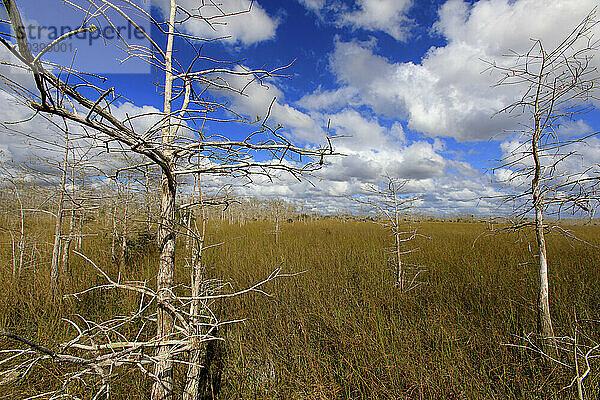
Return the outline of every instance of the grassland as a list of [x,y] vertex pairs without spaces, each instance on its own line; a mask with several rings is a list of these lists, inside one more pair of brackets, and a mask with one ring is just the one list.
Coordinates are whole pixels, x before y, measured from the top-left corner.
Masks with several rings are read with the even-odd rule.
[[[209,242],[227,242],[206,252],[204,259],[210,276],[228,280],[234,290],[250,286],[280,266],[288,273],[304,272],[297,276],[278,279],[265,287],[270,296],[253,294],[217,303],[214,308],[222,319],[246,319],[220,332],[226,340],[220,345],[222,362],[221,399],[575,399],[574,389],[565,389],[575,372],[507,344],[522,344],[521,337],[535,331],[536,267],[529,246],[533,239],[522,233],[486,234],[485,224],[437,222],[422,223],[419,231],[430,238],[418,238],[414,245],[420,249],[407,257],[407,262],[426,266],[422,285],[404,294],[394,283],[394,270],[388,259],[389,233],[373,223],[324,220],[286,223],[275,246],[271,222],[252,222],[239,226],[217,221],[209,225]],[[38,244],[33,259],[20,278],[13,278],[10,236],[1,232],[0,265],[0,327],[52,347],[72,334],[60,317],[77,314],[100,317],[135,307],[135,298],[101,291],[55,304],[50,303],[48,279],[49,250],[52,232],[51,222],[39,218],[27,220],[26,231]],[[599,304],[600,253],[597,248],[553,234],[549,239],[551,305],[557,335],[572,335],[576,316],[580,332],[600,341]],[[56,384],[54,377],[64,372],[49,362],[44,370],[37,370],[21,382],[0,386],[0,399],[18,399]],[[152,244],[137,243],[121,273],[126,277],[154,282],[156,252]],[[126,370],[113,381],[113,398],[134,399],[147,397],[149,383],[135,370]],[[118,268],[110,259],[108,235],[101,234],[84,239],[82,251],[116,276]],[[74,255],[65,292],[75,291],[101,281],[96,271]],[[600,398],[600,366],[592,362],[592,371],[585,381],[588,399]],[[578,236],[593,244],[600,244],[600,228],[591,226],[572,227]],[[181,265],[177,272],[183,280],[188,271]],[[12,346],[7,339],[0,346]]]

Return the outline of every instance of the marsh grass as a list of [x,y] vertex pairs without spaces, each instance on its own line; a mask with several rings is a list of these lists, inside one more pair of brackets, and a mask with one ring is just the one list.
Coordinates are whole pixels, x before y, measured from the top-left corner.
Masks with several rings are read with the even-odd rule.
[[[431,239],[418,238],[419,251],[410,255],[406,261],[427,267],[422,286],[403,294],[395,284],[394,269],[389,260],[390,235],[379,226],[366,222],[321,221],[284,223],[276,246],[271,222],[252,222],[241,226],[218,222],[210,224],[209,242],[227,242],[205,253],[204,260],[209,276],[229,280],[231,290],[242,289],[266,277],[276,268],[300,275],[277,279],[265,288],[271,296],[254,294],[215,303],[213,307],[223,320],[246,319],[223,330],[225,362],[220,399],[471,399],[574,398],[573,389],[561,390],[574,377],[572,370],[548,363],[534,354],[502,344],[521,344],[520,337],[535,331],[536,267],[529,246],[533,238],[521,233],[485,234],[485,224],[437,222],[423,223],[419,230]],[[37,220],[28,224],[28,237],[39,242],[39,254],[20,279],[13,279],[9,236],[3,236],[1,251],[0,326],[52,347],[72,334],[60,317],[79,314],[100,318],[128,310],[136,305],[136,297],[103,291],[52,305],[49,301],[48,273],[51,221]],[[600,339],[597,321],[600,302],[598,248],[551,234],[549,241],[551,304],[557,335],[571,335],[575,314],[587,335]],[[53,376],[65,372],[50,364],[20,383],[0,386],[0,399],[17,399],[57,383]],[[145,280],[154,285],[156,251],[151,244],[129,256],[129,264],[120,269],[124,277]],[[149,385],[135,370],[126,370],[113,380],[114,398],[133,399],[147,397]],[[115,277],[119,270],[110,258],[109,239],[103,234],[86,239],[82,250]],[[102,281],[97,272],[76,255],[64,291],[70,293]],[[588,399],[600,398],[600,365],[593,364],[594,370],[586,380]],[[600,228],[588,226],[572,227],[576,234],[594,244],[600,244]],[[177,275],[186,280],[188,272],[180,258]],[[103,229],[89,225],[90,231]],[[3,339],[1,347],[11,346]]]

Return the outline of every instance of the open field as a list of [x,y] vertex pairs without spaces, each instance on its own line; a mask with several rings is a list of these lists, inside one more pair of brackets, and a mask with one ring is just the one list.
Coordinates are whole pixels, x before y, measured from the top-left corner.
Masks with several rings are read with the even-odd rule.
[[0,40],[0,400],[126,399],[167,400],[335,400],[600,399],[600,76],[600,13],[598,0],[433,0],[302,0],[148,1],[126,0],[3,0]]
[[[278,245],[274,245],[273,223],[259,221],[235,226],[219,221],[209,223],[208,244],[243,236],[205,252],[204,262],[211,277],[226,279],[236,291],[252,285],[280,266],[287,273],[306,271],[298,276],[278,278],[263,288],[271,297],[255,293],[219,302],[212,307],[225,320],[246,319],[240,323],[230,325],[220,333],[226,340],[215,347],[215,370],[220,369],[220,399],[468,399],[576,398],[574,388],[562,390],[574,377],[574,370],[546,362],[532,353],[502,344],[523,344],[519,337],[535,331],[537,270],[528,246],[533,239],[524,234],[505,233],[485,234],[488,225],[472,223],[427,222],[420,225],[420,232],[428,237],[415,240],[418,251],[408,256],[406,262],[425,266],[428,270],[418,278],[424,283],[405,294],[394,285],[394,272],[386,248],[392,243],[388,231],[368,222],[320,221],[283,223]],[[52,348],[74,334],[60,317],[68,315],[106,316],[136,307],[136,297],[100,290],[53,306],[49,299],[49,259],[51,250],[52,222],[43,218],[25,220],[28,237],[36,237],[35,263],[28,264],[20,279],[12,277],[12,257],[9,234],[1,233],[0,266],[0,327]],[[572,335],[576,315],[579,329],[593,339],[600,338],[599,314],[600,300],[600,252],[594,247],[551,233],[548,243],[552,309],[557,336]],[[65,372],[47,363],[21,382],[0,385],[0,399],[18,399],[56,384],[55,377]],[[120,270],[125,278],[154,281],[156,252],[153,244],[139,241]],[[136,399],[147,395],[151,387],[133,367],[112,381],[113,398]],[[111,261],[109,235],[102,234],[84,239],[81,251],[116,277],[119,268]],[[103,281],[95,269],[73,254],[66,294]],[[592,371],[586,379],[587,399],[600,399],[600,367],[592,361]],[[591,226],[572,227],[577,235],[593,244],[600,244],[600,228]],[[188,272],[179,258],[177,273],[185,279]],[[13,344],[4,338],[0,345],[5,349]]]

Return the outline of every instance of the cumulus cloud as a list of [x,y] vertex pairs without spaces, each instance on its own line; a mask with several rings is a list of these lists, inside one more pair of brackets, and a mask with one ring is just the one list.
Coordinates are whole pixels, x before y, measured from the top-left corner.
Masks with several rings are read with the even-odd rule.
[[308,10],[313,12],[323,20],[329,20],[341,27],[349,27],[352,29],[361,29],[372,32],[384,32],[399,41],[405,41],[409,36],[413,22],[407,15],[413,4],[413,0],[355,0],[353,6],[349,7],[345,4],[336,1],[316,0],[297,0]]
[[325,0],[298,0],[301,4],[309,10],[317,12],[318,11],[322,9],[325,5]]
[[572,137],[580,137],[594,133],[594,129],[585,121],[580,119],[573,121],[567,121],[560,126],[557,132],[559,136],[567,138]]
[[407,40],[411,24],[410,20],[406,15],[412,4],[412,0],[357,0],[356,5],[358,9],[342,14],[339,18],[338,23],[342,25],[348,25],[356,29],[360,28],[371,31],[381,31],[387,33],[395,39],[401,41]]
[[[257,181],[240,189],[240,194],[262,198],[276,197],[278,193],[289,193],[285,198],[296,202],[315,212],[329,213],[357,211],[357,204],[351,198],[367,194],[369,185],[384,185],[385,181],[377,163],[371,163],[366,159],[350,156],[326,166],[320,175],[322,179],[313,179],[312,184],[305,181],[297,182],[290,180],[276,180],[275,182]],[[458,174],[442,174],[435,177],[416,179],[408,179],[402,190],[403,194],[421,195],[422,199],[415,205],[415,210],[433,215],[455,215],[459,213],[473,213],[481,215],[499,214],[499,204],[492,199],[499,195],[498,189],[491,184],[487,178],[480,174],[475,177]],[[338,180],[333,180],[335,174],[340,175]],[[353,174],[344,176],[344,171]],[[363,171],[367,176],[360,176]]]
[[448,170],[452,165],[452,161],[448,160],[442,155],[436,152],[432,144],[426,141],[414,142],[407,146],[403,146],[390,140],[377,146],[366,146],[362,148],[358,147],[353,149],[344,146],[343,141],[338,147],[346,156],[330,160],[326,166],[318,175],[329,181],[348,181],[363,184],[372,184],[376,183],[386,176],[391,176],[398,179],[407,180],[413,183],[413,187],[418,182],[424,182],[447,175]]
[[[576,2],[535,0],[481,0],[473,4],[457,0],[449,0],[439,9],[439,19],[432,28],[432,32],[443,37],[446,45],[431,48],[419,62],[401,62],[381,55],[375,41],[364,42],[335,40],[334,49],[329,58],[329,65],[336,78],[337,87],[320,88],[291,104],[274,81],[257,82],[241,76],[228,77],[228,83],[239,89],[244,88],[244,96],[232,95],[228,98],[233,108],[253,119],[258,115],[264,117],[273,99],[270,117],[271,124],[282,124],[291,139],[310,145],[323,142],[328,120],[333,133],[349,137],[337,140],[336,148],[348,156],[326,160],[326,164],[312,185],[283,175],[273,183],[259,178],[242,189],[242,194],[265,196],[281,196],[309,203],[327,213],[347,205],[347,196],[363,193],[366,184],[377,184],[386,173],[408,181],[405,189],[412,193],[426,193],[421,204],[423,210],[433,213],[478,211],[485,213],[493,209],[493,203],[484,198],[496,196],[502,183],[515,174],[509,168],[495,171],[493,182],[466,162],[453,160],[442,137],[452,137],[460,141],[486,140],[515,122],[502,117],[490,118],[492,114],[514,98],[516,92],[509,88],[494,89],[490,87],[496,78],[482,71],[486,65],[480,59],[497,60],[509,49],[524,51],[531,45],[530,37],[540,37],[552,48],[596,3],[590,0]],[[350,28],[385,32],[399,40],[406,40],[411,22],[406,16],[411,6],[411,1],[373,0],[357,0],[352,8],[338,8],[334,23]],[[252,13],[240,15],[214,31],[203,21],[189,21],[184,27],[188,32],[209,37],[229,35],[231,43],[246,45],[274,38],[278,23],[255,2]],[[565,167],[577,171],[581,166],[599,162],[600,144],[591,139],[587,145],[577,146],[578,157],[571,158]],[[4,134],[0,146],[0,160],[22,157],[25,153],[23,141],[17,143]],[[158,113],[154,108],[124,103],[114,109],[120,116]],[[589,132],[589,126],[584,120],[562,126],[561,137],[568,137]],[[0,99],[8,104],[0,113],[3,121],[27,115],[6,99]],[[333,5],[323,0],[299,0],[310,10],[321,11]],[[228,11],[246,9],[250,3],[246,0],[232,0],[224,5]],[[132,121],[136,130],[145,131],[156,121],[141,118]],[[405,127],[436,139],[406,137]],[[512,141],[501,144],[505,153],[521,142]],[[47,129],[43,121],[29,127],[41,132]],[[208,15],[215,10],[207,6],[202,10]],[[186,6],[196,5],[190,0],[181,3]]]
[[[183,13],[178,14],[178,20],[185,20],[182,27],[189,33],[206,39],[223,38],[233,44],[240,43],[244,45],[249,45],[274,38],[279,21],[269,16],[257,1],[243,0],[230,0],[223,2],[206,2],[198,8],[200,4],[195,0],[182,0],[177,3],[179,7],[189,10],[198,10],[204,19],[195,18],[186,19],[187,15]],[[158,4],[168,16],[169,0],[158,0]]]
[[[312,185],[305,182],[298,182],[283,175],[279,176],[274,181],[257,179],[242,188],[240,194],[261,197],[271,197],[280,195],[320,208],[324,212],[340,211],[346,207],[352,208],[352,202],[348,202],[348,196],[363,194],[367,185],[379,183],[386,174],[408,182],[404,189],[409,193],[435,192],[439,194],[422,203],[422,207],[429,207],[429,211],[435,209],[433,205],[449,212],[453,204],[459,206],[463,212],[470,206],[479,206],[476,200],[466,201],[465,189],[467,180],[485,181],[482,174],[465,162],[453,160],[444,155],[446,145],[442,139],[428,140],[407,140],[403,124],[397,121],[383,122],[374,114],[365,113],[343,103],[344,92],[331,96],[335,101],[322,102],[320,95],[330,96],[329,92],[323,91],[312,97],[306,97],[295,104],[303,104],[308,111],[304,112],[287,103],[283,91],[272,81],[258,82],[247,76],[228,76],[229,85],[238,89],[244,88],[244,96],[232,94],[229,98],[235,110],[251,118],[258,114],[262,117],[275,97],[271,110],[270,123],[282,123],[292,140],[312,144],[324,142],[324,128],[329,124],[331,134],[340,137],[334,140],[335,149],[346,156],[329,158],[322,169],[315,174]],[[470,189],[474,198],[488,194],[494,190],[489,182]],[[328,110],[316,110],[311,107],[311,101],[328,105]],[[385,68],[387,63],[381,63],[381,67]],[[242,71],[244,67],[238,67],[237,71]],[[358,92],[354,88],[349,94]],[[452,195],[455,191],[461,193]]]
[[307,94],[295,103],[302,108],[316,110],[335,110],[350,106],[357,106],[361,104],[358,89],[354,87],[347,86],[332,90],[324,90],[320,87],[312,93]]
[[[586,142],[578,141],[571,141],[563,145],[561,149],[541,147],[539,154],[541,169],[541,190],[545,201],[548,205],[555,199],[570,199],[567,204],[574,205],[574,198],[584,199],[577,202],[583,204],[589,200],[593,201],[594,196],[585,197],[585,193],[592,193],[596,192],[597,179],[600,174],[600,137],[587,137]],[[493,171],[493,183],[499,186],[506,197],[516,194],[530,194],[523,197],[515,197],[513,202],[515,209],[527,209],[531,204],[531,184],[534,172],[534,161],[532,155],[530,142],[518,139],[508,140],[501,143],[501,149],[504,162],[503,166]],[[557,208],[550,204],[548,211],[553,213],[561,211]]]
[[346,109],[338,113],[326,116],[331,122],[331,128],[335,134],[343,137],[336,141],[337,146],[343,151],[346,149],[355,150],[360,150],[381,149],[391,142],[386,128],[380,125],[378,121],[372,118],[370,119],[363,117],[358,111],[351,109]]
[[[28,174],[47,182],[55,182],[55,178],[59,173],[58,167],[64,160],[66,136],[64,129],[65,121],[58,117],[47,115],[36,114],[28,107],[0,86],[0,101],[4,106],[0,108],[0,167],[16,175]],[[66,122],[68,125],[70,156],[75,158],[85,168],[93,166],[93,174],[97,176],[113,173],[116,168],[123,167],[128,162],[135,159],[136,155],[129,155],[127,160],[121,152],[122,148],[114,141],[108,145],[109,153],[102,139],[103,135],[90,129],[83,129],[73,122]],[[111,111],[117,118],[127,121],[141,137],[160,120],[161,111],[151,106],[136,106],[130,103],[123,103],[112,106]]]
[[[374,53],[374,48],[355,42],[344,42],[338,41],[330,58],[330,65],[338,80],[344,87],[338,91],[344,93],[358,93],[362,103],[370,107],[374,112],[393,118],[406,118],[411,129],[422,132],[430,136],[446,136],[464,140],[487,139],[506,125],[506,120],[501,117],[491,119],[492,114],[506,104],[506,98],[500,90],[496,97],[490,93],[490,80],[482,77],[480,73],[483,67],[475,52],[469,51],[444,55],[435,55],[432,50],[421,65],[410,63],[394,63]],[[304,105],[328,105],[329,93],[315,93],[302,99]]]
[[504,55],[510,49],[518,52],[522,52],[528,49],[532,43],[530,39],[542,39],[547,49],[555,48],[566,36],[598,3],[593,0],[580,0],[575,3],[567,0],[519,0],[515,1],[501,0],[481,0],[471,5],[463,0],[449,0],[439,9],[439,21],[434,25],[434,29],[448,40],[450,46],[463,43],[479,50],[486,55],[497,57]]
[[[283,91],[271,80],[258,81],[253,75],[240,75],[236,73],[245,72],[248,68],[241,66],[236,66],[233,71],[234,73],[223,77],[235,91],[221,93],[231,101],[233,109],[253,122],[258,116],[262,120],[269,114],[268,124],[272,127],[281,124],[288,135],[294,139],[303,143],[321,143],[325,141],[325,133],[323,129],[312,116],[287,103]],[[241,96],[238,92],[242,92]]]
[[514,101],[522,87],[492,87],[499,77],[489,73],[481,73],[488,67],[481,59],[507,64],[512,61],[502,56],[510,50],[525,52],[532,44],[530,38],[542,38],[547,49],[553,48],[567,35],[596,4],[595,0],[583,0],[575,3],[564,0],[547,1],[543,0],[481,0],[473,4],[458,0],[449,0],[439,9],[439,19],[431,29],[446,40],[446,45],[431,48],[419,63],[393,61],[378,54],[375,42],[336,41],[334,50],[330,56],[330,67],[340,87],[324,91],[320,89],[302,98],[299,104],[307,108],[328,110],[339,106],[345,98],[371,108],[375,113],[392,118],[406,119],[410,128],[430,136],[453,137],[460,141],[485,140],[516,125],[517,121],[504,115],[492,116],[496,112]]

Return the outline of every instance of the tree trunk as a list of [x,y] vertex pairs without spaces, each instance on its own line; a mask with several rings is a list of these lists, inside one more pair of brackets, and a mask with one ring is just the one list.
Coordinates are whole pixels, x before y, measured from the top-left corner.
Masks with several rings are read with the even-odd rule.
[[[201,329],[198,323],[200,309],[198,300],[193,300],[190,306],[191,322],[191,329],[192,329],[190,342],[189,365],[186,378],[186,382],[182,400],[195,400],[199,399],[202,364],[201,366],[202,350]],[[191,284],[192,288],[191,297],[198,297],[202,292],[202,285],[203,277],[201,265],[201,247],[193,250],[194,255],[192,261],[192,267],[193,267]]]
[[[159,341],[168,340],[173,331],[173,317],[165,305],[173,302],[173,295],[172,291],[174,275],[174,265],[176,230],[175,221],[176,183],[174,177],[167,176],[167,171],[163,170],[161,178],[161,204],[160,223],[158,231],[158,242],[160,254],[157,281],[158,306],[157,311],[157,331],[156,336]],[[173,150],[169,148],[174,139],[171,121],[172,89],[173,80],[172,67],[172,58],[176,9],[175,0],[171,0],[170,6],[168,34],[165,55],[165,74],[164,112],[165,124],[162,130],[162,138],[163,150],[168,162],[168,168],[173,170]],[[163,344],[158,346],[155,355],[157,359],[154,371],[157,381],[153,384],[151,400],[169,400],[173,398],[173,360],[170,346]]]
[[82,245],[83,230],[84,216],[80,214],[77,219],[77,228],[75,237],[76,239],[76,249],[79,250],[81,249]]
[[539,256],[539,293],[537,322],[538,326],[538,333],[545,338],[554,338],[554,333],[552,325],[549,302],[549,287],[548,270],[545,237],[543,229],[543,216],[540,207],[536,207],[536,233]]
[[[192,267],[193,265],[194,251],[193,247],[192,228],[192,217],[193,213],[191,209],[187,211],[186,222],[186,244],[185,246],[186,250],[186,254],[191,255],[192,261]],[[193,203],[193,198],[192,201]]]
[[119,260],[119,272],[123,271],[125,265],[127,248],[128,219],[129,205],[129,180],[124,194],[125,198],[124,211],[122,223],[121,236],[121,248]]
[[[13,277],[20,277],[22,272],[24,259],[25,236],[24,231],[24,209],[22,200],[17,188],[15,184],[15,194],[18,200],[20,209],[20,231],[18,247],[19,253],[19,259],[18,264],[15,259],[14,250],[13,251]],[[14,240],[13,242],[13,250],[14,248]]]
[[403,283],[403,276],[401,256],[401,241],[399,229],[400,229],[399,210],[398,200],[397,195],[396,189],[393,183],[391,185],[391,189],[393,193],[394,203],[394,231],[396,250],[396,275],[397,283],[400,287],[400,291],[404,290]]
[[51,266],[50,283],[52,296],[53,298],[57,295],[60,277],[59,258],[60,260],[60,244],[62,229],[63,205],[63,194],[61,189],[58,204],[58,208],[56,216],[54,239]]
[[68,153],[68,149],[69,141],[68,134],[66,134],[65,141],[65,152],[63,170],[60,189],[56,219],[51,267],[50,280],[51,293],[53,300],[55,300],[59,289],[60,273],[60,249],[62,229],[63,207],[66,183],[67,175]]
[[[164,341],[168,340],[173,331],[173,317],[165,305],[173,302],[173,296],[172,292],[174,273],[175,235],[175,197],[176,193],[175,186],[169,184],[167,176],[163,176],[162,180],[161,203],[161,215],[158,233],[158,241],[160,254],[157,278],[158,301],[157,318],[157,339]],[[173,362],[169,345],[162,345],[157,348],[156,355],[157,360],[154,373],[158,380],[154,383],[152,391],[152,400],[167,400],[172,398],[173,390]]]
[[68,235],[63,243],[62,256],[60,271],[63,277],[66,277],[69,272],[69,259],[70,247],[72,240],[74,236],[76,217],[75,203],[74,201],[76,193],[75,188],[75,166],[73,163],[71,174],[72,185],[71,198],[71,212],[69,224],[69,230]]
[[69,272],[69,260],[70,246],[74,235],[75,223],[75,212],[74,203],[72,205],[71,215],[69,225],[69,232],[63,244],[62,254],[61,252],[62,257],[60,271],[63,277],[67,276]]
[[150,195],[150,184],[149,171],[148,167],[146,167],[145,176],[145,191],[146,213],[146,231],[150,233],[151,223],[151,207],[150,200],[151,202]]
[[554,342],[554,333],[552,325],[549,302],[549,287],[547,257],[544,229],[543,212],[543,200],[540,185],[542,170],[539,151],[539,141],[541,134],[541,120],[536,115],[535,126],[535,130],[532,141],[532,152],[534,163],[534,176],[532,182],[532,187],[533,203],[535,214],[535,229],[538,249],[539,275],[539,288],[537,318],[537,326],[538,332],[543,338],[547,338]]
[[[187,373],[185,389],[184,388],[183,400],[199,400],[200,398],[202,383],[202,369],[207,366],[202,365],[203,345],[202,341],[204,333],[200,324],[200,313],[202,308],[199,300],[195,299],[191,302],[190,309],[191,321],[190,325],[192,329],[190,343],[189,365]],[[205,221],[203,220],[202,234],[196,242],[193,250],[191,286],[192,287],[191,296],[197,298],[203,294],[204,277],[202,265],[202,252],[204,237],[204,229]]]
[[116,215],[117,213],[117,207],[116,203],[113,207],[112,214],[112,228],[111,253],[112,261],[116,263],[116,251],[117,229],[116,221],[117,217]]
[[200,314],[202,308],[200,302],[197,298],[204,294],[204,270],[202,264],[202,255],[205,238],[207,217],[202,192],[200,174],[198,174],[197,180],[199,199],[201,210],[201,228],[199,233],[196,222],[194,225],[193,236],[191,229],[191,210],[188,222],[188,239],[193,237],[192,244],[192,259],[191,292],[192,300],[190,306],[190,314],[191,318],[190,325],[192,331],[190,333],[191,337],[190,342],[189,364],[183,396],[183,400],[200,400],[203,386],[202,378],[203,380],[202,368],[208,367],[202,364],[203,347],[202,338],[202,328]]
[[[76,226],[74,238],[75,238],[75,246],[77,250],[80,250],[82,245],[83,230],[84,220],[84,211],[83,208],[77,217],[76,222]],[[85,170],[82,170],[81,175],[81,184],[80,191],[84,192],[85,188]]]
[[396,257],[396,275],[397,283],[400,287],[401,290],[403,290],[403,274],[401,256],[401,247],[399,233],[397,232],[395,233]]

